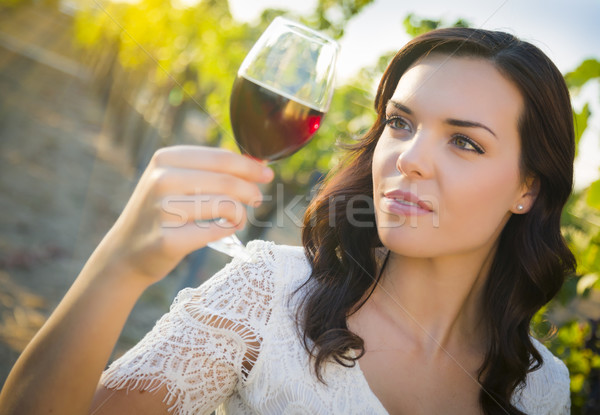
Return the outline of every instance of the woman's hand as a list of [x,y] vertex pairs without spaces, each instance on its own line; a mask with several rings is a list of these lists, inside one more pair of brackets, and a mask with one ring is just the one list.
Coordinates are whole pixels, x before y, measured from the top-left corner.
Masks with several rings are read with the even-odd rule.
[[164,277],[187,254],[225,236],[243,228],[247,220],[246,206],[257,206],[263,197],[256,183],[268,183],[273,177],[272,170],[256,161],[244,156],[220,149],[195,146],[177,146],[159,150],[154,155],[121,215],[99,247],[109,265],[130,270],[130,275],[141,276],[150,284]]
[[[73,285],[47,321],[21,355],[8,377],[0,394],[0,407],[8,414],[34,413],[81,414],[89,410],[98,381],[131,310],[146,287],[162,278],[188,253],[243,227],[246,221],[245,205],[255,205],[262,197],[256,183],[267,182],[274,176],[271,170],[249,158],[219,149],[188,146],[160,149],[152,159],[120,217],[87,262]],[[213,223],[216,218],[224,218],[229,224]]]

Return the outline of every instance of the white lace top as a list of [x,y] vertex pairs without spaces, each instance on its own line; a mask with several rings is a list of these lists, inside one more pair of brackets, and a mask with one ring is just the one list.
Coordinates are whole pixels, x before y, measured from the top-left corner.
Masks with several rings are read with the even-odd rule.
[[[215,410],[221,414],[388,414],[370,389],[359,365],[349,368],[333,363],[326,365],[323,374],[328,386],[316,380],[306,352],[298,336],[294,320],[294,301],[290,301],[290,294],[310,275],[310,266],[301,247],[280,246],[269,242],[255,241],[247,244],[254,257],[252,262],[235,259],[200,287],[179,292],[170,310],[140,342],[114,363],[104,373],[100,382],[108,388],[123,389],[155,390],[164,385],[168,391],[166,401],[174,414],[208,414]],[[534,341],[544,360],[542,368],[528,375],[526,386],[513,397],[513,404],[529,415],[568,414],[570,405],[568,372],[564,364],[550,353],[540,342]]]

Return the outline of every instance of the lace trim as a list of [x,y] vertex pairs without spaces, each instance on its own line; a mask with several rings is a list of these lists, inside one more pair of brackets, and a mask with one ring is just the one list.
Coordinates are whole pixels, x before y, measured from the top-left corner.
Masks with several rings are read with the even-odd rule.
[[101,383],[108,388],[122,390],[139,390],[154,392],[165,386],[167,392],[164,401],[174,413],[184,415],[210,412],[223,401],[233,394],[238,385],[245,382],[259,356],[262,340],[261,333],[271,318],[271,305],[274,289],[274,255],[271,245],[256,242],[247,245],[253,257],[252,263],[235,259],[199,288],[182,290],[176,298],[170,310],[140,342],[114,363],[102,374]]

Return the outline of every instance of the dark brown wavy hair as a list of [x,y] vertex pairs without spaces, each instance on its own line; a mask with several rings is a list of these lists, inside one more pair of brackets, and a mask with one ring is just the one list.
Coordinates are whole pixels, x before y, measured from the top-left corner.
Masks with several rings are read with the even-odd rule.
[[[530,339],[530,325],[533,315],[558,292],[566,276],[575,270],[575,260],[560,232],[561,211],[572,190],[575,147],[572,111],[568,90],[559,69],[538,48],[507,33],[465,28],[451,28],[432,31],[415,38],[403,47],[390,62],[380,82],[375,99],[376,121],[360,141],[351,147],[338,167],[329,174],[305,213],[302,240],[313,272],[301,289],[303,294],[297,310],[298,326],[306,348],[313,358],[315,371],[322,382],[321,367],[328,359],[350,367],[364,352],[364,341],[348,329],[347,317],[362,306],[361,300],[370,294],[381,276],[376,257],[376,248],[382,245],[378,237],[372,200],[372,160],[375,147],[384,127],[386,104],[393,94],[400,78],[410,66],[430,53],[486,59],[519,88],[525,106],[518,122],[521,144],[520,177],[534,177],[539,185],[539,192],[529,213],[511,216],[500,235],[495,256],[484,289],[483,313],[488,329],[488,348],[478,374],[481,390],[478,400],[485,414],[522,414],[510,401],[514,392],[524,385],[527,373],[542,366],[543,360]],[[352,200],[354,211],[360,209],[361,215],[347,216],[347,203]],[[348,353],[350,349],[362,351],[357,358]]]

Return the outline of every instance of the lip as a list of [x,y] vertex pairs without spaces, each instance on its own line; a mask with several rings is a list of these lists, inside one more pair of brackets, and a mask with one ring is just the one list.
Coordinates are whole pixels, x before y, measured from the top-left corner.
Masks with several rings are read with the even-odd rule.
[[399,190],[391,190],[383,193],[385,206],[388,208],[389,213],[394,213],[406,216],[416,216],[425,215],[433,212],[433,211],[428,203],[418,198],[417,196],[410,192]]

